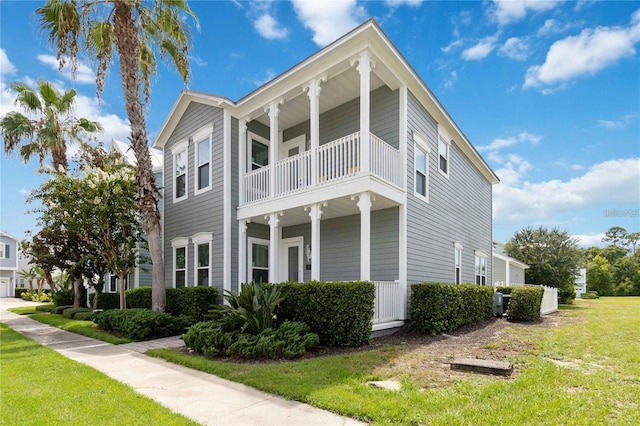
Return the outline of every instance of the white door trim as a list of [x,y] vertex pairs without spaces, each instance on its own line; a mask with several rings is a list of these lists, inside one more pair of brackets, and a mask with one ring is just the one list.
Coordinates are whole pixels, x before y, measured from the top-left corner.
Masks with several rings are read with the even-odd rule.
[[280,247],[280,251],[279,255],[280,259],[280,271],[279,282],[288,281],[288,248],[298,246],[298,272],[299,282],[304,282],[304,255],[303,251],[304,241],[303,236],[298,237],[286,238],[281,239],[279,247]]
[[269,240],[252,237],[247,237],[247,255],[246,274],[247,276],[245,281],[250,282],[253,280],[253,267],[252,265],[253,261],[252,256],[253,258],[253,252],[252,248],[253,244],[257,244],[266,246],[270,248],[270,242]]
[[306,149],[306,134],[301,135],[287,141],[283,142],[280,150],[279,151],[279,160],[288,158],[288,153],[290,149],[297,147],[299,148],[299,154],[304,152]]

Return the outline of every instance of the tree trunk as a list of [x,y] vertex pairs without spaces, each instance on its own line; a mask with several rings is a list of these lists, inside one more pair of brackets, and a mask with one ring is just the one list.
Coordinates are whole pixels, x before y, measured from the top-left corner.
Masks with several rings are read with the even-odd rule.
[[82,278],[72,278],[73,285],[74,301],[74,308],[80,308],[82,304],[81,301],[81,296],[80,285],[82,285]]
[[126,294],[127,284],[128,274],[118,274],[119,279],[120,283],[120,309],[126,309]]
[[147,236],[153,266],[152,277],[152,310],[163,312],[166,306],[166,293],[164,285],[164,265],[162,256],[160,214],[157,204],[160,198],[160,194],[153,175],[146,131],[146,125],[140,93],[139,56],[139,40],[136,26],[129,2],[124,0],[114,0],[114,30],[116,38],[116,47],[120,64],[120,70],[125,98],[125,107],[131,128],[130,140],[137,160],[136,171],[138,188],[139,206],[143,216],[143,229]]
[[55,171],[59,171],[59,167],[62,166],[66,173],[68,170],[68,163],[66,151],[66,146],[63,140],[60,147],[53,148],[51,151],[53,167],[57,170]]

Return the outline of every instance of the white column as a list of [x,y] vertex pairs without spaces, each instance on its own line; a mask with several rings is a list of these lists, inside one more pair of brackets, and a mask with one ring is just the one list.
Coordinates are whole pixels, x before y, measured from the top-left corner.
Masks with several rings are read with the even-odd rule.
[[311,162],[311,185],[313,186],[317,185],[318,167],[317,150],[319,146],[319,98],[321,90],[320,84],[326,81],[326,76],[310,81],[307,86],[304,87],[310,100],[310,140]]
[[228,110],[224,108],[223,160],[224,158],[223,171],[223,234],[223,289],[230,291],[231,287],[232,274],[231,267],[232,247],[231,243],[232,231],[232,207],[231,198],[232,176],[231,171],[232,167],[231,140],[231,126],[232,118]]
[[371,278],[370,268],[371,269],[370,257],[371,249],[370,251],[371,215],[372,198],[369,192],[364,192],[354,196],[352,196],[352,199],[359,198],[357,205],[360,209],[361,231],[360,246],[361,268],[360,279],[364,281],[369,281]]
[[311,280],[320,280],[320,270],[321,266],[320,264],[321,260],[320,255],[320,222],[324,207],[327,207],[328,203],[324,202],[303,207],[305,211],[309,211],[309,215],[311,219]]
[[360,75],[360,166],[362,171],[368,172],[370,169],[370,143],[369,139],[370,131],[370,74],[372,67],[371,59],[368,53],[364,52],[359,56],[357,69]]
[[269,283],[276,283],[279,277],[278,268],[279,232],[280,218],[283,214],[283,212],[276,212],[264,217],[269,221],[270,231],[269,260]]
[[244,175],[246,174],[247,160],[247,138],[246,140],[247,132],[247,118],[239,120],[238,130],[239,134],[238,167],[239,172],[238,181],[238,187],[240,191],[240,199],[239,201],[240,205],[244,204],[246,200],[245,199],[246,188],[244,186]]
[[278,118],[280,101],[272,101],[264,110],[269,113],[270,121],[270,132],[269,155],[269,163],[270,171],[269,175],[270,183],[270,195],[272,198],[275,194],[275,185],[276,179],[275,170],[273,165],[278,161],[278,150],[279,146],[278,141]]
[[509,285],[510,283],[510,263],[509,261],[505,261],[505,285]]
[[242,284],[247,282],[247,237],[246,233],[249,220],[238,220],[238,236],[239,240],[238,249],[238,288]]

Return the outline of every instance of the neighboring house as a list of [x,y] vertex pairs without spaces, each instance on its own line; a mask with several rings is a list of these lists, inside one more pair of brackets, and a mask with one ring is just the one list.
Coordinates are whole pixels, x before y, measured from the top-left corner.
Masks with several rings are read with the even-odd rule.
[[582,294],[586,292],[587,290],[586,274],[587,270],[586,268],[580,268],[577,273],[575,278],[574,287],[576,295],[576,298],[581,298]]
[[425,281],[491,283],[492,185],[498,183],[497,177],[422,80],[374,21],[370,20],[236,102],[220,96],[187,90],[181,93],[153,144],[164,152],[164,226],[165,286],[170,287],[213,285],[219,289],[237,291],[239,283],[251,281],[370,280],[376,283],[376,309],[373,329],[396,327],[406,319],[410,284]]
[[[141,262],[128,277],[128,288],[136,288],[152,285],[152,265],[150,262],[150,257],[147,249],[141,247],[140,253],[142,257],[148,259],[148,262]],[[134,151],[128,143],[116,139],[112,139],[110,151],[120,153],[124,157],[126,162],[134,167],[137,163]],[[152,149],[150,153],[153,173],[157,183],[161,185],[162,180],[163,166],[162,153]],[[118,276],[109,272],[105,278],[105,283],[103,291],[107,293],[114,293],[119,291],[120,285]],[[159,202],[159,208],[162,212],[162,198]]]
[[493,260],[492,265],[493,285],[502,285],[525,284],[525,271],[530,266],[522,262],[507,255],[504,250],[504,243],[493,241],[493,245],[492,256]]
[[0,231],[0,297],[13,297],[15,294],[15,290],[17,282],[19,266],[18,257],[19,240],[16,238],[5,232]]

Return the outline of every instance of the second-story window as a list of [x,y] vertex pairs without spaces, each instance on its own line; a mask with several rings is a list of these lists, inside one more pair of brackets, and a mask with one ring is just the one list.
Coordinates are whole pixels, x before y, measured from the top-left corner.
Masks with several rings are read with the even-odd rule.
[[414,133],[414,163],[415,173],[414,192],[416,196],[423,199],[428,202],[428,183],[429,185],[428,167],[430,150],[427,143],[426,139],[417,133]]
[[269,165],[269,141],[266,139],[250,132],[249,133],[249,152],[250,170],[255,170],[263,167]]
[[173,170],[174,174],[173,183],[174,188],[173,192],[174,198],[174,202],[187,198],[187,175],[188,153],[188,142],[185,140],[175,145],[171,150],[173,157]]
[[197,156],[197,160],[196,165],[197,169],[196,176],[197,181],[196,192],[205,190],[210,188],[210,164],[211,158],[210,153],[211,149],[210,144],[210,139],[208,136],[207,138],[198,142],[196,146]]
[[441,135],[438,138],[438,155],[439,171],[443,174],[448,177],[449,173],[449,154],[450,148],[449,143],[444,140]]

